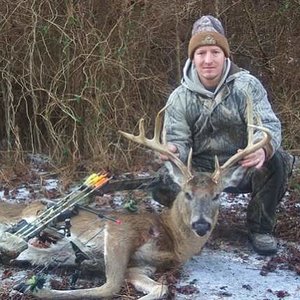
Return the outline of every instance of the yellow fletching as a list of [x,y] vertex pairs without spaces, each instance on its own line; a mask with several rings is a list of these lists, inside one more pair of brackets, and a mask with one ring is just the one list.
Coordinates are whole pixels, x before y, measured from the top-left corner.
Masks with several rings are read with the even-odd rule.
[[84,182],[85,185],[90,185],[95,179],[98,175],[95,173],[94,173],[90,175]]

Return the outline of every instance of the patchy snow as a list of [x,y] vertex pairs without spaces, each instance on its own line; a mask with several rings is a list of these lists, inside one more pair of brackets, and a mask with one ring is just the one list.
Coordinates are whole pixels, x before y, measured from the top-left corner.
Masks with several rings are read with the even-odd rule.
[[45,189],[49,190],[56,189],[58,188],[59,182],[57,179],[49,178],[51,179],[46,179],[44,182]]
[[265,276],[259,274],[262,267],[266,262],[267,258],[263,258],[253,253],[242,257],[240,253],[236,253],[233,251],[204,249],[200,255],[193,258],[182,268],[183,276],[178,286],[188,285],[192,284],[199,291],[189,296],[177,294],[176,300],[192,299],[203,300],[217,300],[221,299],[240,300],[266,300],[270,300],[282,298],[292,300],[300,300],[300,277],[295,275],[295,273],[287,270],[278,270],[269,273]]
[[246,207],[248,202],[250,199],[250,195],[248,194],[235,194],[225,193],[221,193],[220,198],[220,205],[225,209],[232,209],[233,207],[237,208],[237,209]]

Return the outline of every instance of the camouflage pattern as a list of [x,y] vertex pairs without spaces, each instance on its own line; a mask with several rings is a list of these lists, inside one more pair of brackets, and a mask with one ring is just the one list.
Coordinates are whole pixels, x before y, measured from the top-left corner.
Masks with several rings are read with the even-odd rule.
[[[199,80],[195,69],[191,61],[187,60],[184,70],[184,74],[181,85],[170,95],[167,104],[170,104],[166,110],[164,128],[165,126],[167,141],[174,144],[178,147],[180,158],[184,161],[186,161],[189,149],[193,147],[193,168],[210,171],[214,169],[214,156],[217,155],[221,164],[223,163],[239,149],[243,149],[247,144],[247,132],[246,109],[247,97],[251,98],[253,102],[253,108],[254,114],[260,118],[263,125],[271,131],[272,135],[272,142],[265,149],[270,159],[281,144],[281,126],[280,122],[274,113],[268,100],[266,91],[258,79],[248,73],[249,72],[239,68],[227,58],[223,74],[222,79],[215,91],[209,91],[205,89]],[[261,132],[255,132],[254,137],[256,140],[261,138]]]
[[[271,233],[276,223],[276,207],[286,191],[288,178],[291,174],[292,166],[292,156],[281,149],[281,123],[274,113],[268,100],[266,91],[260,81],[246,71],[239,68],[227,58],[223,73],[222,78],[217,88],[213,91],[206,90],[201,83],[192,62],[188,60],[184,69],[184,74],[181,85],[170,95],[165,115],[165,131],[167,141],[176,145],[181,159],[186,162],[189,150],[192,146],[193,150],[192,162],[194,171],[205,171],[212,172],[214,168],[214,157],[217,155],[221,165],[230,157],[236,153],[238,149],[243,149],[247,144],[247,127],[246,110],[247,96],[252,99],[254,115],[260,118],[264,127],[268,128],[272,134],[271,144],[265,147],[267,160],[261,169],[249,168],[245,171],[244,177],[238,185],[227,190],[234,193],[251,193],[251,199],[247,211],[247,220],[249,231],[255,233]],[[163,178],[153,194],[155,199],[160,201],[161,195],[164,195],[164,204],[170,206],[178,191]],[[254,132],[254,141],[261,138],[261,132]]]
[[251,193],[251,199],[247,208],[247,221],[248,227],[251,232],[262,233],[271,233],[276,225],[276,212],[277,206],[287,190],[288,179],[291,175],[293,166],[293,157],[281,148],[279,148],[271,158],[260,169],[252,168],[247,169],[244,177],[237,187],[234,187],[230,192],[241,193]]

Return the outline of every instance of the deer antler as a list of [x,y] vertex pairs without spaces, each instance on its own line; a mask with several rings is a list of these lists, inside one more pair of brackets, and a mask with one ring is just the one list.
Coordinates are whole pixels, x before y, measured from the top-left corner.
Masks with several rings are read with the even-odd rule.
[[189,181],[193,176],[190,170],[191,162],[190,164],[191,159],[191,155],[189,155],[188,162],[188,167],[172,152],[168,149],[167,145],[160,142],[160,138],[162,127],[163,122],[162,121],[162,115],[167,106],[166,106],[160,110],[157,115],[155,119],[155,123],[154,134],[153,138],[151,139],[146,138],[145,134],[144,123],[144,118],[140,119],[139,124],[139,135],[135,136],[135,135],[124,132],[120,130],[119,131],[123,136],[132,141],[145,146],[164,155],[166,155],[169,159],[172,162],[176,165],[183,175],[186,181]]
[[[248,143],[245,149],[237,153],[231,157],[219,168],[216,157],[216,168],[212,176],[212,180],[217,183],[221,174],[223,170],[227,169],[239,161],[244,157],[254,152],[269,143],[272,137],[271,132],[266,128],[262,126],[253,125],[253,103],[248,96],[247,103],[247,115],[248,137]],[[253,141],[253,128],[263,131],[264,136],[261,140],[254,144]],[[261,124],[259,120],[257,121]]]

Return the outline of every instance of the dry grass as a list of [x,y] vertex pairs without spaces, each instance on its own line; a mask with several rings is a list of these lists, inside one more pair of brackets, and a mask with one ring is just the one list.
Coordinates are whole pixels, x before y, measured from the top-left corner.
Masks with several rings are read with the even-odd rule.
[[0,78],[2,96],[0,100],[0,148],[10,161],[24,163],[27,152],[46,153],[58,164],[77,166],[84,163],[87,168],[130,169],[132,165],[139,166],[144,163],[144,155],[137,147],[119,138],[118,129],[135,131],[139,117],[145,117],[149,130],[153,124],[154,115],[164,104],[170,92],[180,81],[182,67],[186,58],[186,51],[192,24],[200,15],[208,13],[219,16],[224,23],[231,46],[234,60],[260,78],[268,89],[273,106],[283,123],[284,143],[289,150],[296,149],[300,143],[299,130],[300,126],[299,75],[299,58],[297,52],[300,46],[299,29],[300,6],[298,1],[289,0],[281,1],[188,1],[102,0],[74,1],[18,0],[14,1],[2,0],[0,8],[1,17],[0,30],[1,53]]

